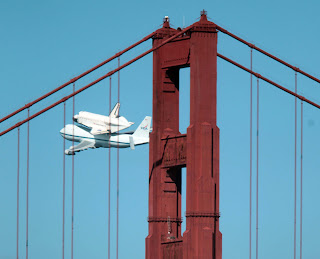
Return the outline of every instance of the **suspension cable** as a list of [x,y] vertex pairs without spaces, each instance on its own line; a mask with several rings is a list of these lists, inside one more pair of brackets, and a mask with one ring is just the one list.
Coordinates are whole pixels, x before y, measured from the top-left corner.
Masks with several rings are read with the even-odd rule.
[[64,102],[63,107],[63,127],[64,131],[63,144],[63,205],[62,226],[62,259],[64,259],[64,253],[65,235],[65,134],[66,116],[66,102]]
[[110,83],[109,90],[109,132],[110,130],[109,137],[109,166],[108,170],[109,174],[108,176],[109,180],[108,185],[109,183],[108,190],[108,259],[110,259],[110,224],[111,200],[111,160],[111,145],[110,141],[111,135],[111,119],[110,115],[111,111],[111,83],[112,81],[110,76],[109,81],[109,85]]
[[[249,204],[250,209],[249,222],[249,259],[251,259],[252,253],[252,246],[251,248],[252,242],[252,74],[250,74],[250,192],[249,196],[250,196],[249,200],[250,206]],[[252,72],[252,47],[250,50],[250,68]]]
[[17,132],[17,217],[16,222],[17,226],[16,233],[16,258],[18,259],[19,255],[19,187],[20,169],[20,127],[18,127]]
[[[301,95],[299,95],[278,84],[263,76],[253,71],[230,59],[218,53],[217,52],[217,57],[218,57],[236,66],[249,73],[251,73],[255,76],[272,85],[291,95],[296,97],[301,100],[319,109],[320,109],[320,105],[317,104],[308,99]],[[1,136],[1,132],[0,134]]]
[[301,173],[300,184],[301,184],[300,189],[300,259],[302,259],[302,228],[303,220],[302,222],[303,210],[303,101],[301,101],[301,145],[300,143],[301,148],[300,153],[301,151],[301,156],[300,169]]
[[217,26],[217,29],[223,33],[224,33],[239,41],[248,46],[263,54],[276,61],[288,67],[297,72],[319,83],[320,83],[320,79],[317,78],[303,71],[298,68],[293,66],[286,62],[278,58],[263,50],[248,42],[233,34],[219,26]]
[[108,63],[118,57],[135,47],[148,40],[154,36],[156,32],[152,32],[152,33],[148,35],[139,41],[135,43],[123,50],[115,54],[115,55],[108,59],[102,62],[89,70],[70,80],[57,88],[42,96],[32,102],[17,110],[8,115],[1,119],[0,118],[0,123],[8,119],[22,111],[28,108],[60,90],[73,83],[92,72],[104,65]]
[[129,61],[117,68],[111,71],[99,78],[85,86],[79,89],[75,92],[65,97],[49,106],[42,110],[34,114],[28,118],[24,120],[19,122],[13,126],[4,131],[0,132],[0,136],[1,136],[11,131],[19,126],[36,117],[51,109],[65,101],[74,96],[103,80],[119,71],[120,70],[128,66],[133,63],[152,52],[160,48],[169,42],[178,37],[182,35],[194,27],[192,25],[188,27],[169,38],[164,41],[160,44],[148,50]]
[[257,149],[256,154],[256,196],[256,259],[258,259],[258,218],[259,220],[258,214],[259,210],[258,209],[258,201],[259,195],[258,197],[259,191],[258,193],[259,189],[259,166],[259,78],[257,78],[257,124],[256,149]]
[[[116,234],[117,232],[116,243],[116,259],[118,259],[119,240],[119,135],[118,133],[117,139],[118,144],[117,145],[117,224],[116,229],[117,227]],[[120,71],[118,71],[118,102],[120,105]],[[118,57],[118,67],[120,67],[120,57]],[[119,122],[118,124],[118,131],[119,133]],[[120,113],[120,110],[119,111]]]
[[[294,259],[296,259],[296,229],[297,203],[297,99],[295,96],[295,131],[294,140],[295,144],[294,151]],[[295,92],[297,95],[297,72],[295,72]]]
[[[26,259],[28,259],[28,242],[29,244],[28,237],[28,228],[29,210],[29,122],[28,120],[27,127],[27,175],[26,200]],[[30,115],[30,110],[28,107],[28,119]]]
[[[71,259],[73,259],[73,250],[74,226],[74,153],[72,156],[72,215],[71,232]],[[75,114],[75,97],[74,95],[72,99],[73,101],[73,118]],[[73,121],[73,131],[72,146],[72,150],[74,150],[74,119]],[[75,91],[75,83],[73,83],[73,94]]]

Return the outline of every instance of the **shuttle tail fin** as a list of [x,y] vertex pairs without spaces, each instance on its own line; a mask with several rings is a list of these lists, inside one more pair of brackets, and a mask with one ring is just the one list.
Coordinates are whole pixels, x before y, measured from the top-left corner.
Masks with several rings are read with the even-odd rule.
[[113,118],[118,118],[119,116],[120,103],[116,103],[116,104],[111,112],[109,116]]

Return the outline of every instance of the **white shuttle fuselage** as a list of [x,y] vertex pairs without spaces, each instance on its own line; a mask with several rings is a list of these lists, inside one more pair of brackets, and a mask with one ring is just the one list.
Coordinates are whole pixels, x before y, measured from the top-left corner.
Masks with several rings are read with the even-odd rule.
[[94,135],[109,133],[113,133],[118,132],[129,127],[133,124],[133,122],[129,122],[125,117],[119,115],[120,103],[117,103],[109,115],[109,116],[102,115],[84,111],[80,111],[79,114],[75,115],[73,118],[74,121],[87,127],[91,128],[90,132],[93,136]]

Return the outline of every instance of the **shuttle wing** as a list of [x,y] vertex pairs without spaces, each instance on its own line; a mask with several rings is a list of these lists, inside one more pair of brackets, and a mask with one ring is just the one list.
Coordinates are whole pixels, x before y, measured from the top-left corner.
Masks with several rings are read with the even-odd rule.
[[95,124],[92,121],[92,120],[85,118],[79,117],[79,115],[75,115],[74,117],[74,121],[78,123],[87,127],[88,127],[92,128]]
[[90,132],[93,136],[94,135],[105,134],[110,132],[106,127],[100,126],[101,127],[97,126],[93,126]]
[[87,140],[83,140],[76,146],[71,146],[69,149],[65,150],[65,154],[69,155],[73,155],[76,153],[74,152],[79,152],[85,150],[89,148],[97,148],[95,147],[95,143],[96,142]]
[[105,134],[116,133],[131,126],[133,124],[130,124],[126,125],[120,125],[122,126],[116,125],[112,125],[111,127],[108,125],[105,126],[95,125],[90,128],[92,128],[90,132],[90,133],[94,135]]

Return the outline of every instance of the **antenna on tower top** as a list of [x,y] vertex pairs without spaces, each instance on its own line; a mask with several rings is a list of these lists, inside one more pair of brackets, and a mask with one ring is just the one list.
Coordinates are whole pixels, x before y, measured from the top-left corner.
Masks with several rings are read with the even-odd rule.
[[207,15],[207,11],[204,10],[204,8],[201,12],[201,16],[205,15],[206,16]]
[[169,22],[169,16],[165,16],[163,20],[163,27],[165,28],[169,28],[170,27]]

